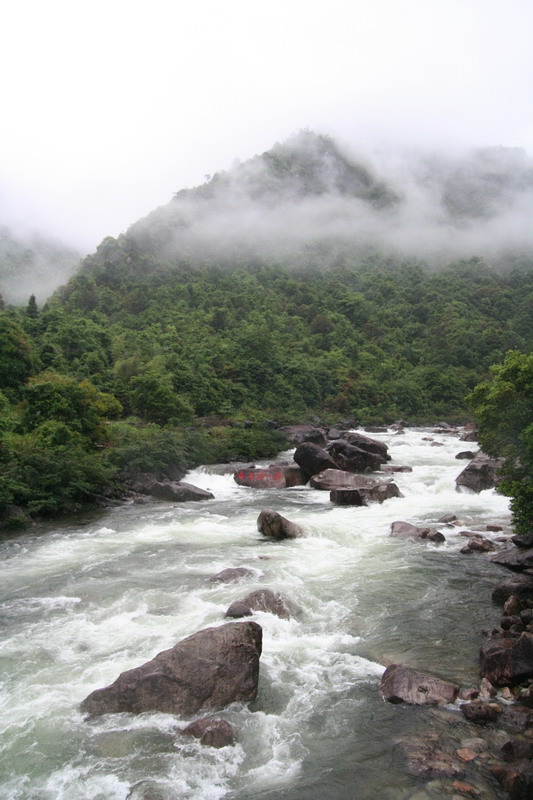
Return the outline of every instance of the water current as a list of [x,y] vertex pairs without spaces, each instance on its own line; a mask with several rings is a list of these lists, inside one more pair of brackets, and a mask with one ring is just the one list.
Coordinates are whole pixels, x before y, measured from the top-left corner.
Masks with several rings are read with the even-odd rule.
[[[498,617],[490,601],[491,588],[502,573],[482,555],[462,555],[460,529],[484,529],[488,522],[509,527],[508,500],[491,490],[477,494],[456,492],[455,478],[467,463],[454,458],[466,445],[453,435],[413,428],[402,434],[371,434],[389,445],[393,463],[413,466],[413,472],[394,475],[403,496],[361,508],[333,506],[328,493],[301,486],[279,491],[238,487],[232,478],[200,467],[185,479],[214,493],[215,500],[177,504],[158,502],[127,505],[30,529],[0,542],[0,797],[12,800],[213,800],[320,799],[404,800],[420,789],[420,780],[407,775],[397,757],[394,739],[412,730],[436,712],[386,704],[379,695],[379,682],[385,665],[394,661],[431,671],[468,686],[478,680],[478,654],[482,627],[493,627]],[[258,698],[250,705],[233,705],[221,713],[237,730],[238,744],[218,749],[206,747],[179,734],[187,721],[167,714],[117,714],[86,721],[78,705],[90,691],[112,683],[121,671],[138,666],[181,639],[205,627],[223,624],[228,604],[262,586],[278,591],[293,605],[289,621],[259,611],[254,617],[264,630]],[[447,538],[442,545],[391,538],[390,525],[395,519],[432,526],[447,512],[454,512],[465,527],[437,526]],[[257,532],[256,519],[262,508],[272,508],[305,528],[304,539],[269,542]],[[208,579],[229,565],[253,568],[255,577],[239,584],[211,584]]]

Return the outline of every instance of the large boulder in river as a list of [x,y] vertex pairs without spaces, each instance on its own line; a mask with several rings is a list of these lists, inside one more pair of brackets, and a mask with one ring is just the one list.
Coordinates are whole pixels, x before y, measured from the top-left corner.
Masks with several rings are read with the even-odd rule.
[[321,447],[312,443],[309,442],[298,445],[294,454],[294,460],[301,468],[306,475],[312,476],[327,469],[338,469],[338,466],[330,455]]
[[325,429],[309,425],[293,425],[291,426],[284,426],[277,429],[277,432],[281,433],[286,436],[288,442],[294,444],[300,444],[306,442],[311,442],[322,447],[325,445],[328,439],[326,430]]
[[499,472],[504,463],[504,459],[495,459],[490,457],[480,450],[459,475],[456,479],[456,486],[458,490],[467,489],[476,492],[480,492],[484,490],[494,488],[498,484],[500,479]]
[[286,488],[286,480],[284,472],[281,466],[274,466],[276,467],[256,468],[258,467],[241,469],[234,473],[233,477],[235,482],[239,485],[263,489],[264,488]]
[[262,629],[257,623],[248,621],[243,623],[231,623],[202,630],[177,643],[173,648],[163,651],[142,666],[123,672],[111,686],[91,692],[81,705],[81,710],[93,716],[109,713],[158,711],[189,717],[202,710],[220,709],[232,702],[253,700],[257,693],[259,662],[262,646]]
[[343,470],[335,469],[327,469],[311,477],[310,484],[313,488],[326,491],[330,491],[339,488],[367,488],[375,486],[382,482],[390,482],[391,478],[383,480],[372,476],[357,474]]
[[459,686],[454,683],[441,679],[435,676],[419,672],[411,668],[396,664],[388,666],[381,679],[380,690],[385,700],[392,703],[404,703],[420,705],[444,705],[454,702],[459,692]]
[[358,506],[365,505],[369,502],[376,502],[381,503],[385,500],[390,498],[402,496],[397,485],[390,480],[367,487],[353,488],[342,487],[334,489],[330,492],[330,500],[334,503],[340,505],[354,505]]
[[523,548],[512,547],[503,550],[489,557],[491,561],[514,571],[520,572],[524,570],[533,568],[533,547]]
[[376,471],[380,470],[381,466],[386,461],[386,457],[377,453],[370,452],[341,439],[332,441],[327,445],[326,450],[339,468],[353,473]]
[[190,484],[183,482],[176,482],[166,481],[164,482],[154,482],[150,488],[150,495],[158,499],[174,502],[178,502],[197,501],[209,499],[213,499],[214,495],[210,492]]
[[518,683],[528,678],[533,678],[533,634],[525,631],[519,634],[508,631],[495,635],[483,643],[480,654],[481,668],[481,675],[486,678],[494,685],[506,685]]
[[287,519],[278,513],[268,509],[263,509],[257,520],[257,527],[259,532],[266,536],[272,537],[276,539],[291,539],[301,537],[303,533],[302,529],[295,523]]
[[390,456],[388,453],[388,447],[385,443],[366,436],[358,432],[350,431],[344,431],[339,437],[350,444],[372,453],[382,456],[386,460],[390,460]]

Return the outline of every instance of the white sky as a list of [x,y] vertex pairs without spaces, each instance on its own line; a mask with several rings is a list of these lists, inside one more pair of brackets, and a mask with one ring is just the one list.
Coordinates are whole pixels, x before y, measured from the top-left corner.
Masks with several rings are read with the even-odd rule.
[[356,148],[367,149],[393,143],[403,146],[446,147],[497,145],[522,146],[533,156],[533,0],[271,0],[261,3],[250,0],[3,0],[0,12],[0,222],[22,221],[40,226],[85,250],[92,250],[105,235],[116,235],[182,188],[203,183],[205,174],[230,167],[235,158],[244,160],[305,127],[335,135]]

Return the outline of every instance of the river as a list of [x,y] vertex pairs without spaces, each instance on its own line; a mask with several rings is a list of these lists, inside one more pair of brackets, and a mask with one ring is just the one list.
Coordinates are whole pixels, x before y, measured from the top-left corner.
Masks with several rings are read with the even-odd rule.
[[[457,493],[454,480],[467,462],[454,458],[460,450],[476,448],[452,435],[411,428],[404,433],[371,434],[389,445],[393,464],[411,465],[413,472],[394,475],[403,496],[361,508],[332,506],[328,493],[301,486],[285,490],[258,490],[237,486],[230,475],[219,475],[200,467],[184,479],[213,492],[215,500],[175,505],[163,502],[127,505],[33,528],[0,542],[0,770],[0,797],[12,800],[212,800],[321,799],[400,800],[413,796],[421,781],[406,775],[394,748],[394,738],[417,727],[435,712],[385,704],[379,694],[379,679],[387,663],[400,662],[436,673],[467,686],[478,680],[478,656],[482,627],[493,627],[499,616],[490,601],[491,588],[502,572],[483,555],[462,555],[460,530],[497,523],[509,529],[508,500],[489,489],[479,494]],[[253,617],[264,628],[258,697],[251,705],[228,708],[220,714],[237,728],[238,744],[220,749],[208,748],[179,734],[186,721],[165,714],[107,715],[87,722],[79,711],[79,702],[94,689],[110,684],[121,671],[140,665],[179,640],[207,626],[222,624],[230,602],[263,585],[282,593],[295,610],[289,621],[261,612]],[[464,521],[464,528],[439,525],[447,540],[441,545],[389,537],[392,520],[431,525],[449,511]],[[258,534],[255,521],[262,508],[272,508],[305,528],[304,539],[270,542]],[[230,565],[255,569],[256,578],[236,584],[211,584],[208,578]],[[426,790],[440,797],[438,781]]]

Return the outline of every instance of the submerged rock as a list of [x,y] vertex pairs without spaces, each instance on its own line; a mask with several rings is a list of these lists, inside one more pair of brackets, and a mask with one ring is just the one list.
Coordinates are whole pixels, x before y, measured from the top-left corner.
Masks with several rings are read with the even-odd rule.
[[254,571],[245,567],[231,567],[225,569],[213,576],[209,578],[209,582],[232,583],[247,578],[255,577],[258,574]]
[[174,647],[162,652],[141,666],[124,672],[109,686],[92,692],[81,704],[81,710],[93,716],[109,713],[157,711],[185,716],[191,716],[202,710],[222,708],[232,702],[252,700],[256,697],[262,644],[262,629],[257,623],[251,622],[231,623],[202,630],[177,643]]

